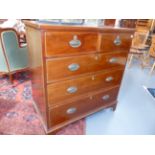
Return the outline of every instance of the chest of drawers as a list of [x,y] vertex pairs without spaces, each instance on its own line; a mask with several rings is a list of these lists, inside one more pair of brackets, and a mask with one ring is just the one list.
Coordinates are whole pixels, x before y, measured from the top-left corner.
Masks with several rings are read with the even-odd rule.
[[28,45],[31,70],[32,80],[32,88],[34,104],[37,110],[40,115],[45,128],[46,132],[50,133],[63,127],[68,124],[87,116],[104,108],[112,107],[115,110],[117,102],[117,98],[125,66],[126,61],[131,43],[134,30],[125,28],[114,28],[79,26],[69,26],[40,24],[36,22],[32,22],[25,21],[26,27],[26,34]]

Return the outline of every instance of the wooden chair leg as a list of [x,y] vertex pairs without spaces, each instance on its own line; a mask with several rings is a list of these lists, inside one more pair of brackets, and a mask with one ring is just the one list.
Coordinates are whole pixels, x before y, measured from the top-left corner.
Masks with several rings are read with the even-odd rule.
[[117,104],[115,104],[112,108],[113,111],[115,111],[117,106]]
[[12,85],[13,83],[13,74],[9,74],[9,80]]
[[143,56],[141,56],[139,57],[140,61],[141,69],[144,69],[144,60]]
[[4,76],[4,74],[0,74],[0,78],[3,78]]
[[129,56],[128,68],[132,67],[131,66],[131,63],[134,55],[132,53],[130,57]]
[[155,61],[154,63],[149,74],[151,75],[155,67]]

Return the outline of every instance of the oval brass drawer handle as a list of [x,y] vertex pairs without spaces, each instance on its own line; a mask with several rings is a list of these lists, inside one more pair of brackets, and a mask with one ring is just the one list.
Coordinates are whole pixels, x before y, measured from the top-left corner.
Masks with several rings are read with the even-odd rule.
[[110,95],[105,95],[101,98],[105,101],[108,100],[110,97]]
[[121,41],[120,36],[117,36],[115,40],[114,39],[114,44],[117,46],[121,45]]
[[106,78],[105,81],[108,82],[112,81],[113,79],[114,78],[110,76]]
[[75,63],[76,64],[70,64],[68,67],[69,70],[71,71],[75,71],[79,69],[80,67],[80,65]]
[[114,57],[110,59],[109,62],[111,63],[115,63],[119,60],[118,59]]
[[66,113],[68,114],[72,114],[76,112],[78,110],[74,107],[67,109]]
[[76,92],[78,90],[77,87],[73,86],[72,86],[68,88],[67,91],[67,92],[71,94]]
[[73,38],[74,39],[70,41],[69,44],[71,47],[76,48],[80,47],[81,46],[81,42],[78,38],[77,35],[74,35]]

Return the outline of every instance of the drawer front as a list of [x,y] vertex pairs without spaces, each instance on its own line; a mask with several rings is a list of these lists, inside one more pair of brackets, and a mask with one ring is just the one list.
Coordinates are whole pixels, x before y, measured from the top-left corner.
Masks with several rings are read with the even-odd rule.
[[127,54],[128,53],[119,52],[121,53],[105,54],[93,54],[80,56],[74,57],[69,57],[59,58],[47,60],[47,81],[49,82],[53,80],[57,80],[69,77],[69,76],[73,76],[82,74],[87,73],[99,71],[104,69],[108,69],[113,68],[122,67],[124,68],[126,60]]
[[119,87],[116,87],[107,91],[97,93],[92,96],[87,97],[84,99],[79,100],[74,102],[68,103],[64,105],[53,108],[49,111],[50,120],[48,121],[50,122],[49,126],[51,127],[70,120],[85,114],[90,111],[100,107],[103,106],[107,106],[112,102],[116,100],[117,98]]
[[103,88],[106,88],[114,86],[119,85],[121,81],[123,73],[123,70],[121,69],[112,71],[105,72],[101,72],[97,74],[93,74],[91,75],[78,78],[75,78],[71,80],[61,81],[63,82],[58,82],[51,84],[47,86],[48,98],[48,102],[49,106],[58,105],[60,102],[60,104],[68,99],[75,98],[77,98],[78,95],[82,95],[89,92],[99,90]]
[[129,33],[116,33],[112,34],[104,34],[102,35],[101,50],[103,52],[117,52],[119,51],[124,52],[129,52],[129,50],[131,45],[132,37],[133,35]]
[[89,33],[71,32],[46,32],[45,35],[45,50],[46,56],[55,56],[64,55],[80,53],[87,52],[95,52],[97,47],[97,33]]

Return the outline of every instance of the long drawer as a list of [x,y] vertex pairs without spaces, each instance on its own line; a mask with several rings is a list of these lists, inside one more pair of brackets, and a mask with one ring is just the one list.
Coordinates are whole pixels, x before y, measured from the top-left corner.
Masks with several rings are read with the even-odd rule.
[[49,110],[49,123],[50,127],[60,124],[64,122],[66,122],[82,115],[88,113],[88,112],[96,109],[102,106],[106,106],[117,99],[117,98],[119,87],[116,87],[105,91],[99,92],[93,95],[80,100],[76,100],[76,101],[65,104],[61,106],[56,107]]
[[116,69],[118,70],[108,71],[104,71],[93,74],[86,76],[79,77],[69,80],[61,81],[51,84],[50,83],[47,87],[48,101],[48,105],[51,106],[60,104],[63,102],[72,98],[78,98],[79,95],[82,95],[88,93],[92,91],[99,90],[103,88],[106,88],[114,86],[119,85],[121,81],[124,69]]
[[45,53],[47,57],[52,56],[66,55],[73,54],[88,52],[96,52],[97,48],[98,33],[85,32],[81,33],[83,32],[66,32],[62,31],[56,32],[51,32],[49,31],[45,33]]
[[124,68],[126,61],[127,53],[123,52],[116,52],[118,53],[100,54],[92,54],[79,56],[73,57],[69,57],[59,58],[49,59],[46,61],[47,67],[47,82],[55,81],[55,80],[59,81],[58,80],[72,76],[78,75],[86,73],[94,72],[106,69],[110,69],[119,67],[123,67]]

